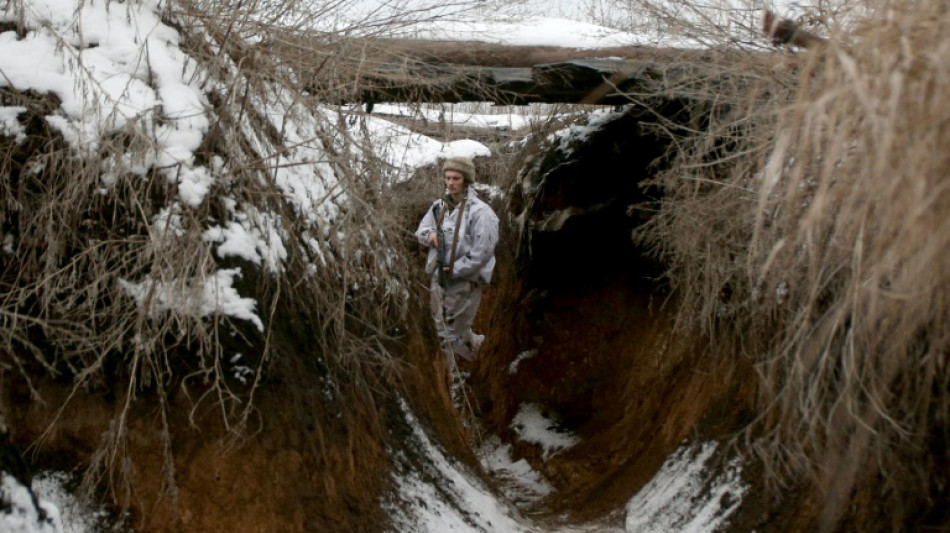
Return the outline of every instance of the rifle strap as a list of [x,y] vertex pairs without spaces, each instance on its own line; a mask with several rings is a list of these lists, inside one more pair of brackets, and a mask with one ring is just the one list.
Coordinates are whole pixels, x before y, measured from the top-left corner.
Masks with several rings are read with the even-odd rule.
[[451,272],[455,260],[462,218],[467,198],[463,198],[459,205],[452,246],[450,259],[447,265]]

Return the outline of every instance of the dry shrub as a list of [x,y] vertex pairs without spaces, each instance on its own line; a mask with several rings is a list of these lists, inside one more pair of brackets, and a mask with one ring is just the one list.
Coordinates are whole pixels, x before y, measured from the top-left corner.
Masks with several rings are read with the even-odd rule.
[[[859,527],[898,529],[945,496],[950,377],[947,365],[950,331],[950,222],[947,218],[950,131],[946,118],[950,112],[950,47],[941,36],[950,16],[944,5],[918,2],[876,5],[859,33],[833,35],[828,44],[801,57],[801,69],[786,70],[786,59],[775,55],[773,67],[745,65],[759,80],[747,85],[733,103],[714,109],[707,132],[678,132],[682,153],[659,182],[668,194],[652,224],[639,235],[669,261],[669,280],[679,290],[681,323],[699,326],[712,340],[710,352],[725,359],[742,354],[756,360],[763,381],[761,416],[750,435],[777,479],[807,474],[826,497],[819,526],[831,530],[846,511]],[[874,494],[860,507],[848,507],[864,492]],[[874,522],[882,514],[890,522]]]
[[[144,176],[130,168],[154,151],[149,122],[135,122],[99,141],[97,153],[77,153],[43,119],[59,107],[56,98],[4,89],[2,102],[28,108],[20,117],[28,135],[23,143],[4,137],[0,162],[0,220],[5,246],[0,267],[0,370],[16,369],[37,402],[42,400],[35,382],[50,379],[116,396],[116,416],[89,462],[87,487],[106,481],[120,500],[129,501],[132,464],[127,456],[131,409],[143,401],[156,406],[164,429],[165,489],[173,496],[176,491],[169,396],[189,399],[193,414],[212,405],[235,443],[254,432],[257,389],[271,377],[306,389],[313,417],[357,417],[382,440],[381,416],[376,416],[376,398],[394,364],[392,342],[404,330],[414,266],[404,249],[404,222],[392,214],[387,168],[371,155],[362,139],[326,106],[329,96],[352,84],[351,70],[334,66],[352,61],[334,39],[306,40],[311,62],[301,67],[302,47],[278,47],[263,53],[244,38],[250,35],[264,42],[289,42],[294,30],[282,24],[290,13],[304,13],[300,26],[343,6],[337,1],[319,9],[309,4],[182,2],[166,4],[166,21],[182,32],[182,48],[206,74],[212,126],[194,156],[218,177],[202,204],[192,207],[178,201],[177,185],[153,168]],[[263,329],[218,313],[160,310],[163,296],[197,305],[206,282],[222,268],[240,267],[244,277],[234,283],[241,297],[255,298]],[[240,214],[249,228],[280,242],[287,254],[278,272],[237,258],[220,258],[204,233],[210,227],[236,221]],[[313,211],[303,210],[277,178],[278,170],[289,165],[323,165],[326,197],[314,199]],[[326,93],[301,82],[300,69],[320,60]],[[122,287],[127,280],[147,288],[138,304]],[[303,145],[322,155],[321,160],[302,160],[292,152]],[[251,371],[238,380],[233,356],[239,351]],[[275,364],[274,357],[300,358],[298,364]],[[308,376],[279,374],[280,369],[302,369]]]

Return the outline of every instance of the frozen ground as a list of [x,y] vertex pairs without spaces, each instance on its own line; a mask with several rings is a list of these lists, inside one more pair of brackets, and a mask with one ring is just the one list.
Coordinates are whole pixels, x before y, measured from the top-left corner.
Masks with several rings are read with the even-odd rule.
[[[739,461],[733,460],[723,469],[714,468],[714,459],[718,446],[715,442],[684,442],[667,460],[651,481],[631,499],[619,517],[610,517],[600,522],[559,526],[533,521],[528,515],[544,511],[543,500],[555,490],[548,480],[525,460],[512,457],[512,445],[503,443],[497,436],[485,436],[476,454],[491,483],[466,466],[448,457],[430,438],[403,401],[404,413],[413,430],[412,442],[407,443],[407,449],[419,450],[423,457],[424,470],[413,469],[405,456],[397,456],[404,468],[394,476],[399,493],[390,495],[385,504],[391,511],[396,531],[408,533],[468,532],[517,533],[572,533],[589,532],[612,533],[712,533],[726,526],[731,515],[741,504],[748,487],[741,481]],[[519,439],[541,446],[549,454],[578,443],[577,437],[558,429],[556,422],[543,416],[538,406],[530,404],[523,407],[512,424],[523,427]]]

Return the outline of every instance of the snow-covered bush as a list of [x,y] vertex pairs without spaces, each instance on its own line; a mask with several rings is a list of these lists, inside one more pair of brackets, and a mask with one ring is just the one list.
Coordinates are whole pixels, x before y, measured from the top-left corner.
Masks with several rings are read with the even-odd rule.
[[[322,12],[294,4],[136,1],[95,3],[54,0],[3,3],[0,39],[0,197],[0,293],[0,366],[16,368],[37,399],[41,397],[38,384],[50,377],[71,380],[75,387],[110,387],[122,406],[91,462],[89,480],[125,477],[119,459],[129,432],[129,411],[141,397],[158,406],[167,437],[168,392],[174,388],[197,407],[214,403],[226,427],[240,434],[254,408],[253,396],[279,357],[298,358],[323,381],[311,384],[332,402],[359,391],[342,385],[351,380],[375,380],[392,360],[386,343],[404,327],[410,291],[410,270],[401,227],[386,213],[389,187],[400,173],[363,148],[368,137],[343,117],[347,110],[328,107],[325,95],[302,83],[300,48],[272,46]],[[349,83],[348,70],[335,68],[339,50],[332,35],[294,34],[309,56],[322,59],[325,91]]]

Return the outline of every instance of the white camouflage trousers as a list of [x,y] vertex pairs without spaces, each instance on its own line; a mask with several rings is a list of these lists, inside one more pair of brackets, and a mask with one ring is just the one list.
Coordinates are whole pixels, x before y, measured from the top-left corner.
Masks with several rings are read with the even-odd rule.
[[473,333],[471,328],[479,305],[482,293],[482,284],[465,280],[450,280],[445,289],[438,284],[438,274],[432,276],[430,295],[431,310],[443,351],[448,359],[449,369],[454,369],[456,357],[461,357],[469,361],[475,360],[484,336]]

